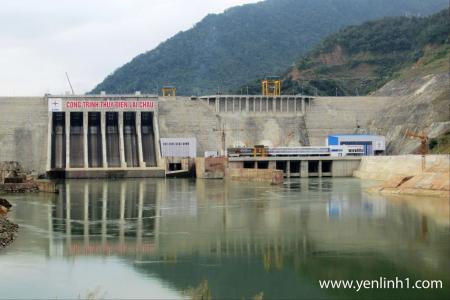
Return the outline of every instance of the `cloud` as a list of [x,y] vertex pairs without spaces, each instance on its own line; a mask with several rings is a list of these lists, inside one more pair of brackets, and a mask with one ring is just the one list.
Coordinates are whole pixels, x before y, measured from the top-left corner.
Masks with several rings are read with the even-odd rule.
[[182,30],[187,30],[209,13],[220,13],[226,8],[247,3],[253,3],[259,0],[119,0],[40,0],[21,0],[19,1],[4,1],[0,14],[0,95],[5,96],[39,96],[45,93],[57,94],[70,90],[65,77],[65,71],[69,74],[76,93],[83,93],[89,91],[106,76],[138,54],[153,49],[160,43]]

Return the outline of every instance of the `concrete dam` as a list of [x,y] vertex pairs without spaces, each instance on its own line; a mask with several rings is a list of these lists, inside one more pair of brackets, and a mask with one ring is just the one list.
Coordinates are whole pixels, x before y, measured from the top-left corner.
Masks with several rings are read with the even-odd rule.
[[0,97],[0,161],[18,161],[27,169],[39,173],[49,172],[54,175],[63,175],[68,178],[82,178],[111,176],[116,177],[164,177],[165,163],[161,156],[159,138],[173,138],[194,137],[197,141],[197,156],[202,157],[207,150],[221,151],[222,144],[220,131],[226,132],[225,147],[261,144],[272,146],[295,146],[324,145],[327,134],[342,134],[359,132],[380,111],[396,98],[388,97],[328,97],[294,96],[216,95],[195,98],[181,97],[162,97],[136,94],[130,95],[53,96],[39,97]]

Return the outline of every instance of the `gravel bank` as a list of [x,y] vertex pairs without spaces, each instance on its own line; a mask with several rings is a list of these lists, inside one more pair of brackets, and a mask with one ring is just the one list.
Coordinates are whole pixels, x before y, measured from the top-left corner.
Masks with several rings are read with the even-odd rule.
[[18,225],[13,223],[8,220],[4,216],[0,216],[0,249],[7,247],[7,246],[13,242],[16,237],[18,229]]

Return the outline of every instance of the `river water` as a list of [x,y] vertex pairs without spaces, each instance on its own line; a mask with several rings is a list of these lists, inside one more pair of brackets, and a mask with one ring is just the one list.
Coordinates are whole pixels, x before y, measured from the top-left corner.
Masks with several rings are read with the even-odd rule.
[[[14,206],[10,218],[20,225],[19,236],[12,246],[0,251],[0,298],[59,299],[107,299],[112,298],[141,299],[188,299],[209,290],[213,299],[290,299],[449,299],[449,238],[448,199],[388,198],[365,194],[365,188],[372,183],[353,179],[292,179],[281,186],[214,180],[160,179],[101,181],[67,181],[60,185],[60,194],[20,194],[6,196]],[[380,276],[387,279],[416,280],[443,280],[443,289],[363,289],[358,292],[354,289],[320,289],[319,280],[379,280]]]

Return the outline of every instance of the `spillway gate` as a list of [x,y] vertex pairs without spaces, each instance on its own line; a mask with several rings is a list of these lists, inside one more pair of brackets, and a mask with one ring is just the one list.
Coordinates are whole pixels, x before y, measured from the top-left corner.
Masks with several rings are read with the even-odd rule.
[[47,97],[49,112],[48,131],[47,170],[50,177],[79,178],[124,177],[164,177],[165,172],[164,167],[157,166],[161,157],[158,145],[159,135],[157,117],[158,100],[156,96],[140,95],[128,95],[112,96],[101,95],[97,96],[55,96]]

